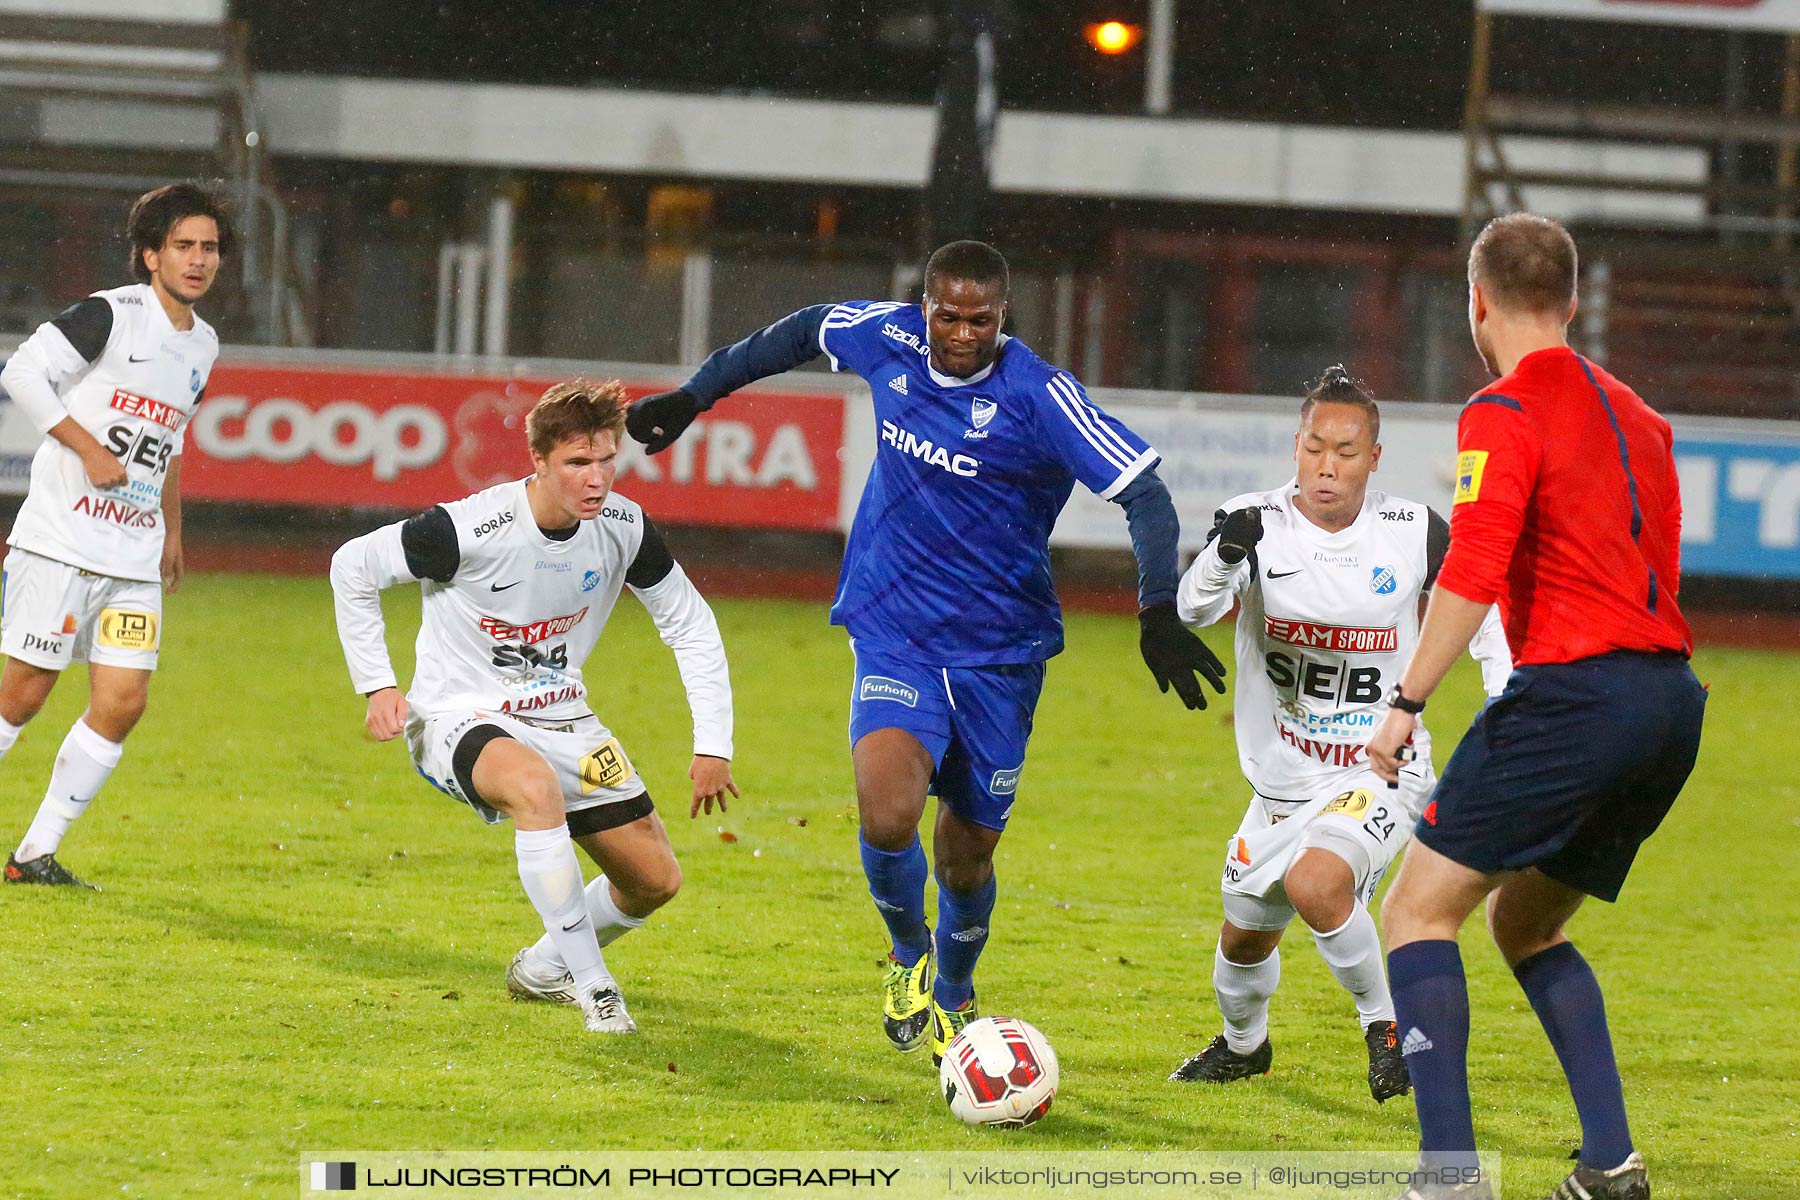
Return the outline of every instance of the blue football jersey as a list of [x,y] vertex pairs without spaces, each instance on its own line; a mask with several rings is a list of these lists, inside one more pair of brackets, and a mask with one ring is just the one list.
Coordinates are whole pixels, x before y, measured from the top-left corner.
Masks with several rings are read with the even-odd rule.
[[831,617],[862,645],[911,655],[928,664],[955,667],[1042,661],[1063,648],[1062,621],[1050,569],[1048,536],[1076,481],[1106,499],[1114,496],[1159,458],[1137,435],[1093,405],[1074,377],[1047,364],[1018,339],[1004,339],[991,367],[965,380],[941,374],[930,366],[923,313],[915,303],[851,302],[833,307],[820,328],[820,344],[835,370],[851,370],[867,381],[873,394],[878,442],[874,464],[851,527]]

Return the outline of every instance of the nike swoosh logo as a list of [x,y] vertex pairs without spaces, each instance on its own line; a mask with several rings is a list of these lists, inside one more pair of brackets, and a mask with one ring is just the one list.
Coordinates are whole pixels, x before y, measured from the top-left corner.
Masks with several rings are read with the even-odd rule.
[[494,584],[490,586],[490,590],[494,592],[500,592],[518,585],[521,581],[516,581],[503,585]]
[[1300,573],[1304,568],[1281,572],[1276,572],[1271,569],[1266,572],[1266,578],[1272,580],[1284,578]]
[[573,923],[562,927],[564,932],[571,932],[585,923],[588,917],[584,916]]
[[146,356],[141,358],[136,356],[128,355],[128,361],[131,363],[139,363],[151,361],[156,356]]

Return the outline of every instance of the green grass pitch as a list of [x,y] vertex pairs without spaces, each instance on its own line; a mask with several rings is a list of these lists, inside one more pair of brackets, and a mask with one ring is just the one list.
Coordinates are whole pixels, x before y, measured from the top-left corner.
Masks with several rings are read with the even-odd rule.
[[[884,939],[859,873],[845,732],[850,654],[818,604],[720,601],[736,692],[741,799],[727,818],[685,818],[689,723],[672,658],[628,597],[587,671],[599,713],[620,735],[660,801],[687,879],[672,906],[608,953],[644,1034],[631,1040],[585,1037],[572,1010],[510,1003],[501,984],[508,957],[539,933],[514,871],[511,839],[422,784],[399,745],[369,742],[336,645],[324,580],[201,574],[171,599],[150,711],[107,790],[65,842],[64,859],[106,887],[101,895],[9,887],[0,892],[0,1195],[288,1196],[305,1148],[596,1151],[606,1149],[1407,1149],[1416,1144],[1412,1102],[1371,1103],[1354,1013],[1303,935],[1291,938],[1272,1020],[1274,1074],[1227,1088],[1182,1087],[1163,1078],[1218,1029],[1210,988],[1220,855],[1246,797],[1223,704],[1193,715],[1153,690],[1127,617],[1073,616],[1067,653],[1053,661],[1012,828],[997,854],[1001,897],[979,983],[984,1010],[1031,1019],[1060,1051],[1064,1084],[1052,1116],[1028,1133],[974,1132],[946,1114],[927,1057],[888,1051],[875,1018]],[[1662,1199],[1794,1196],[1800,1040],[1793,1036],[1800,806],[1786,733],[1795,657],[1708,649],[1697,664],[1714,689],[1700,771],[1614,909],[1595,904],[1573,930],[1606,986],[1635,1128]],[[1542,1196],[1560,1178],[1579,1133],[1558,1069],[1528,1006],[1475,923],[1463,938],[1475,1011],[1471,1070],[1482,1145],[1504,1153],[1508,1196]],[[85,674],[76,670],[0,768],[0,832],[9,850],[35,808],[60,736],[79,711]],[[1441,767],[1475,702],[1476,674],[1466,661],[1431,711]],[[407,677],[418,597],[389,593],[390,642]]]

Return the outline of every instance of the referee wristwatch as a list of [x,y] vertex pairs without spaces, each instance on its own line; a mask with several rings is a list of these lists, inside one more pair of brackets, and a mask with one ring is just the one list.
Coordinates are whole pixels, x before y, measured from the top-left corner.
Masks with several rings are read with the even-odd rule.
[[1400,711],[1414,715],[1422,714],[1426,707],[1426,703],[1421,700],[1414,700],[1404,696],[1398,683],[1393,688],[1388,698],[1391,707]]

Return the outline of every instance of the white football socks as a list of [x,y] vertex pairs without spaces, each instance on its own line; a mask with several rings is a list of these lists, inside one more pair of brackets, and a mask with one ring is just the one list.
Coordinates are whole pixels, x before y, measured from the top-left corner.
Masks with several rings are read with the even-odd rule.
[[1237,964],[1228,959],[1220,945],[1215,952],[1214,986],[1217,1003],[1224,1018],[1224,1036],[1229,1047],[1238,1054],[1248,1054],[1257,1049],[1267,1038],[1269,1003],[1278,986],[1280,975],[1280,951],[1275,949],[1263,962],[1252,965]]
[[543,921],[547,936],[570,969],[577,992],[584,1002],[598,989],[617,987],[606,967],[584,897],[581,871],[566,823],[549,830],[515,830],[515,847],[521,883]]
[[1376,1022],[1392,1022],[1395,1018],[1394,1007],[1385,973],[1383,952],[1375,921],[1360,900],[1343,926],[1328,933],[1314,932],[1314,939],[1320,955],[1336,979],[1354,998],[1361,1026],[1365,1028]]
[[[619,909],[611,894],[611,888],[606,877],[602,875],[592,880],[585,889],[586,906],[592,920],[598,945],[603,949],[630,931],[644,925],[645,918],[630,916]],[[527,954],[527,962],[537,978],[552,979],[561,975],[567,968],[556,946],[546,935],[530,948]]]
[[13,747],[23,730],[23,725],[13,725],[0,716],[0,759]]
[[55,852],[68,829],[82,814],[103,786],[122,756],[123,747],[100,736],[81,719],[71,727],[59,750],[44,800],[15,853],[16,859],[23,863]]

